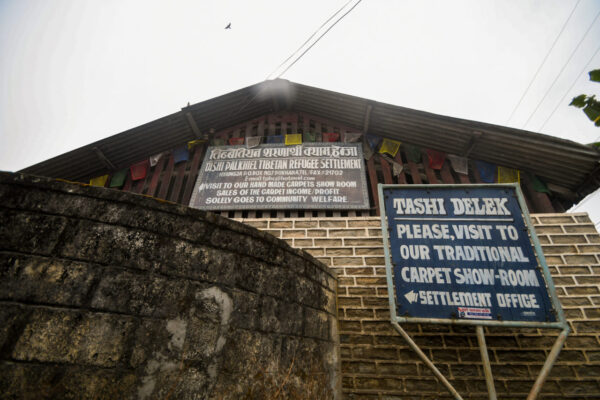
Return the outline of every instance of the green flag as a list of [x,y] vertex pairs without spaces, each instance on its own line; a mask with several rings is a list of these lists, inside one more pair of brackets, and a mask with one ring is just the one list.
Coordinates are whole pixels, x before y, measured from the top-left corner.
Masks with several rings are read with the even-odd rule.
[[417,146],[406,144],[403,145],[408,160],[416,163],[420,163],[422,158],[422,154],[421,149]]
[[534,174],[529,174],[530,179],[532,186],[533,189],[537,192],[551,194],[551,192],[548,188],[546,184],[538,177]]
[[110,188],[121,187],[123,186],[127,176],[128,169],[122,169],[122,170],[115,172],[111,179],[109,186]]

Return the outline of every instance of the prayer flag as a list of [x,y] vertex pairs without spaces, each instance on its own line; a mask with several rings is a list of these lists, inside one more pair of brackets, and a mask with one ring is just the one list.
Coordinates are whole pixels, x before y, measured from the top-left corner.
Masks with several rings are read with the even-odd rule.
[[488,183],[495,183],[495,177],[496,169],[495,165],[482,161],[475,161],[480,175],[481,181]]
[[126,179],[128,170],[127,169],[123,169],[114,173],[112,177],[110,182],[109,187],[113,188],[116,187],[121,187],[123,186]]
[[547,186],[537,175],[530,173],[529,176],[532,186],[532,187],[536,192],[543,193],[551,194],[551,192]]
[[520,183],[520,171],[516,169],[498,166],[498,183]]
[[385,153],[389,154],[393,157],[395,157],[400,147],[401,143],[401,142],[385,138],[384,138],[381,146],[379,150],[379,153],[383,154]]
[[158,162],[163,155],[163,153],[160,153],[150,157],[149,160],[150,166],[152,167],[156,166]]
[[393,175],[396,176],[400,175],[402,173],[403,169],[403,165],[399,163],[395,162],[393,162]]
[[303,135],[303,141],[306,142],[316,142],[316,133],[314,132],[304,132]]
[[173,153],[174,163],[177,164],[181,162],[186,161],[189,159],[189,154],[186,146],[184,146],[177,149],[173,150]]
[[261,142],[262,137],[260,136],[254,136],[252,137],[246,137],[246,144],[247,148],[253,148],[259,146]]
[[421,149],[417,146],[406,144],[404,144],[403,147],[407,157],[408,161],[411,161],[415,163],[420,163],[422,158],[422,156]]
[[288,145],[297,145],[302,144],[302,134],[286,134],[285,137],[285,144]]
[[95,186],[104,187],[108,179],[108,175],[103,175],[90,179],[89,185]]
[[221,146],[225,145],[225,140],[221,138],[213,138],[211,142],[212,145],[215,146]]
[[190,151],[197,146],[202,144],[206,142],[206,140],[202,139],[196,139],[198,140],[193,140],[188,142],[187,145],[188,150]]
[[243,145],[244,143],[244,138],[242,137],[235,137],[233,138],[229,138],[229,145]]
[[468,175],[468,159],[465,157],[461,157],[456,155],[448,154],[447,156],[450,161],[453,168],[455,172],[460,173],[466,175]]
[[429,163],[429,167],[436,170],[440,170],[442,167],[445,161],[446,155],[444,152],[436,151],[437,150],[426,149],[426,152],[428,156]]
[[349,143],[353,143],[358,142],[360,141],[362,137],[362,133],[350,133],[346,132],[344,135],[344,142]]
[[381,140],[381,138],[380,137],[375,135],[367,134],[366,137],[368,143],[372,150],[375,150],[380,142]]
[[339,141],[340,134],[339,133],[335,133],[331,132],[333,133],[322,133],[323,142],[335,142]]
[[135,181],[143,179],[146,177],[149,164],[148,160],[144,160],[131,166],[130,169],[132,180]]
[[284,143],[284,139],[283,135],[273,135],[271,136],[267,136],[266,139],[266,143]]

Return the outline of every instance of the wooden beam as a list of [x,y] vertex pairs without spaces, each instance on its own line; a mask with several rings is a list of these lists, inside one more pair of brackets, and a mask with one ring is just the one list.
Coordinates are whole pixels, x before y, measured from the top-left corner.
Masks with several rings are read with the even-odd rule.
[[184,115],[185,115],[187,121],[196,139],[200,139],[202,138],[202,134],[196,123],[196,122],[191,112],[187,111]]
[[368,132],[370,122],[370,118],[372,110],[372,108],[373,108],[371,104],[368,104],[366,108],[365,113],[363,124],[363,133],[366,135]]
[[528,174],[524,173],[525,174],[521,174],[521,178],[522,182],[521,187],[524,187],[533,204],[534,209],[529,211],[537,213],[552,213],[556,212],[547,194],[535,191],[533,188],[531,180],[529,178]]
[[93,150],[99,159],[108,169],[112,171],[116,170],[116,168],[114,164],[110,161],[98,147],[94,147]]
[[468,157],[470,153],[471,153],[481,136],[483,135],[482,132],[474,131],[476,132],[473,132],[471,137],[468,142],[463,151],[462,154],[463,157]]
[[576,188],[575,193],[579,193],[583,190],[591,179],[593,183],[597,184],[598,182],[595,175],[597,174],[600,169],[600,164],[597,164],[592,170],[583,180],[581,184]]

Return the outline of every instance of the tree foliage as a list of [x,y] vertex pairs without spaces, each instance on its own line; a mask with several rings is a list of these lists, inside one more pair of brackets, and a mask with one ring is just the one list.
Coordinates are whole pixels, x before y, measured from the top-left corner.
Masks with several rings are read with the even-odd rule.
[[[572,106],[583,109],[583,111],[586,115],[596,126],[600,127],[600,101],[597,100],[594,95],[589,96],[582,93],[580,96],[574,97],[569,105]],[[600,69],[589,71],[590,80],[594,82],[600,82]]]

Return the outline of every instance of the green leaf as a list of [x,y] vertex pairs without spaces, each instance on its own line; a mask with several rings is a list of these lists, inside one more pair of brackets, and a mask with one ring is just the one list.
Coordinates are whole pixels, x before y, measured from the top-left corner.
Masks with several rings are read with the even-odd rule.
[[600,110],[595,107],[592,105],[587,105],[583,110],[590,120],[596,122],[600,121]]
[[590,80],[596,82],[600,82],[600,69],[596,69],[598,70],[593,70],[589,72]]
[[570,102],[569,106],[574,106],[578,108],[584,108],[582,107],[586,106],[586,96],[587,95],[583,94],[572,99],[571,104]]

